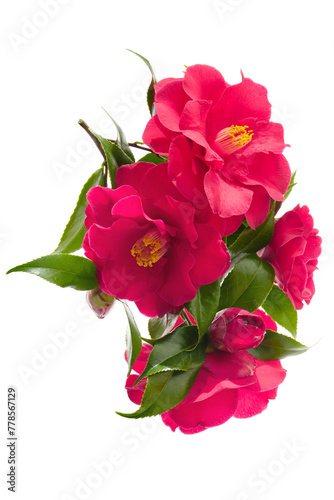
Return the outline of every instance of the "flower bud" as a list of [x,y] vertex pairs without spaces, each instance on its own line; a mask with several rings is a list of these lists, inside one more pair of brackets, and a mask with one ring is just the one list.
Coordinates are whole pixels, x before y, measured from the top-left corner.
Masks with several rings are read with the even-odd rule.
[[88,303],[90,307],[94,312],[98,318],[102,319],[110,312],[113,307],[115,301],[115,297],[110,295],[105,294],[101,289],[97,288],[96,289],[88,291],[86,297]]
[[211,344],[217,349],[225,351],[232,352],[254,348],[260,344],[264,337],[265,331],[265,325],[263,319],[255,313],[251,313],[245,310],[237,308],[228,308],[217,313],[209,329],[209,336]]

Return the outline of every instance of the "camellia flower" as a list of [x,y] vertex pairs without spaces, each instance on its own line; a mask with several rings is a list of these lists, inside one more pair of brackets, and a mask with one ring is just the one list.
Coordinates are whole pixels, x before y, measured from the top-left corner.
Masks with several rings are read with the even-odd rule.
[[[271,198],[278,201],[282,201],[289,185],[291,174],[288,162],[282,154],[284,148],[283,127],[279,124],[270,122],[271,108],[265,88],[242,75],[241,83],[234,85],[227,84],[221,74],[214,68],[204,65],[195,65],[187,68],[184,78],[162,80],[156,87],[155,104],[158,113],[149,120],[142,139],[157,153],[169,155],[169,175],[182,194],[194,203],[195,198],[200,194],[205,197],[213,212],[223,218],[234,218],[235,228],[245,216],[252,229],[262,223],[269,212]],[[231,233],[235,230],[231,224]]]
[[101,290],[120,299],[126,299],[134,301],[142,313],[149,316],[161,316],[194,298],[200,285],[211,283],[220,277],[229,267],[230,257],[218,231],[211,226],[197,222],[195,215],[195,209],[177,190],[168,177],[166,164],[155,165],[150,163],[140,162],[130,165],[121,167],[117,173],[116,181],[117,189],[98,187],[91,188],[87,195],[88,203],[85,222],[87,230],[83,244],[86,256],[94,262],[97,268],[97,278]]
[[[276,398],[278,385],[282,383],[285,378],[286,372],[282,367],[280,361],[261,361],[244,351],[228,352],[216,350],[206,353],[206,358],[195,381],[188,395],[181,403],[161,415],[164,423],[174,431],[178,428],[185,434],[193,434],[224,423],[233,416],[237,418],[247,418],[260,413],[267,407],[269,400]],[[138,375],[132,374],[127,378],[126,387],[130,400],[139,405],[145,389],[146,379],[141,380],[135,387],[133,387]],[[152,348],[146,344],[132,369],[139,374],[142,373]],[[258,311],[266,327],[276,331],[276,325],[273,320],[262,311]]]
[[251,313],[245,310],[237,308],[228,308],[217,313],[208,331],[211,345],[217,349],[232,352],[254,348],[258,346],[263,340],[265,332],[265,324],[261,314]]
[[295,309],[301,309],[304,301],[309,304],[315,292],[315,288],[313,278],[313,273],[317,268],[318,258],[321,252],[321,238],[318,234],[318,230],[314,228],[314,222],[307,206],[301,206],[297,205],[294,209],[285,213],[282,217],[275,221],[273,238],[267,247],[259,253],[262,259],[268,261],[274,268],[276,277],[276,281],[281,289],[286,293],[292,302]]

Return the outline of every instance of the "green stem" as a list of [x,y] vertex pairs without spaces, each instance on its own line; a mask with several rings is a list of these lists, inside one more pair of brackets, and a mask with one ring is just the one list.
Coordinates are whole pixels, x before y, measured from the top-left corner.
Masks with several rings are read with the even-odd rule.
[[[132,147],[147,151],[151,153],[154,153],[151,149],[143,146],[141,146],[135,142],[133,143],[128,143],[129,146]],[[107,140],[113,143],[116,143],[116,140],[112,139],[109,139]],[[158,154],[157,156],[159,156]]]

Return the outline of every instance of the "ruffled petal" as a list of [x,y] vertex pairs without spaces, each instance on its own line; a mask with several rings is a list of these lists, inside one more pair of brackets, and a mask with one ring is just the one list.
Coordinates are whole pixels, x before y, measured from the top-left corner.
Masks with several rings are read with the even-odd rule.
[[229,86],[219,71],[213,67],[206,65],[197,64],[188,67],[185,73],[183,86],[185,91],[192,99],[197,100],[204,99],[211,100],[216,103],[220,98],[224,90]]
[[210,114],[208,121],[208,135],[210,143],[216,139],[218,132],[227,127],[237,124],[241,124],[246,118],[255,118],[268,121],[271,113],[271,105],[268,100],[266,87],[258,84],[247,78],[243,78],[242,82],[238,84],[229,86],[223,93],[221,98]]
[[148,293],[143,297],[135,301],[136,306],[141,313],[149,317],[157,316],[162,317],[167,313],[171,311],[175,308],[175,305],[169,303],[164,300],[155,292],[153,293]]
[[258,226],[262,224],[265,220],[269,212],[270,208],[271,199],[266,190],[261,186],[252,186],[253,196],[251,204],[248,210],[245,215],[248,223],[250,227],[254,229]]
[[125,388],[126,388],[129,399],[134,403],[138,405],[142,404],[141,403],[147,380],[146,378],[141,380],[134,388],[133,386],[138,377],[139,376],[133,375],[131,375],[127,378]]
[[89,217],[85,220],[86,229],[89,229],[93,222],[104,227],[110,227],[114,220],[112,216],[111,211],[114,204],[121,199],[127,196],[136,195],[137,193],[133,186],[124,186],[119,189],[113,190],[109,188],[97,186],[90,189],[87,194],[87,200],[89,204],[86,209],[86,213]]
[[179,123],[184,106],[189,99],[189,96],[183,91],[183,81],[177,79],[167,83],[157,90],[155,97],[155,106],[158,113],[159,119],[163,126],[174,132],[180,132]]
[[238,184],[226,180],[214,170],[210,170],[205,174],[204,181],[204,186],[207,197],[213,213],[217,213],[222,217],[229,217],[244,214],[247,212],[251,204],[253,194],[251,190]]
[[261,152],[266,153],[270,152],[277,154],[281,154],[286,146],[284,142],[284,130],[282,125],[278,123],[263,121],[259,121],[252,119],[246,119],[241,125],[247,125],[254,133],[252,139],[246,147],[242,151],[242,156],[249,156],[255,153]]
[[151,168],[155,166],[153,163],[145,162],[137,162],[137,163],[126,165],[119,167],[116,173],[116,187],[128,185],[136,189],[137,192],[140,192],[142,181],[145,175]]
[[169,148],[170,144],[173,139],[177,134],[174,132],[163,126],[156,113],[149,121],[146,126],[145,130],[142,137],[143,142],[149,146],[157,154],[168,155]]
[[202,366],[206,370],[219,379],[224,379],[233,380],[248,377],[254,375],[256,367],[256,359],[245,351],[240,351],[233,353],[229,353],[216,350],[215,351],[207,353],[206,359]]
[[260,413],[266,409],[268,404],[268,399],[265,395],[265,393],[263,393],[248,391],[246,387],[246,389],[240,389],[238,392],[238,402],[234,417],[239,418],[248,418],[256,415]]
[[180,135],[171,143],[168,166],[168,174],[180,192],[200,210],[205,209],[208,204],[207,196],[204,191],[203,180],[208,168],[202,161],[193,154],[191,141],[181,135]]
[[193,283],[195,283],[197,288],[200,285],[209,284],[221,277],[227,270],[230,264],[230,257],[225,245],[221,240],[220,234],[212,227],[197,223],[196,228],[198,235],[198,239],[196,242],[196,248],[192,252],[195,258],[195,263],[190,272],[190,277]]
[[200,432],[208,428],[220,425],[227,421],[233,416],[237,406],[238,398],[238,390],[229,389],[221,391],[213,396],[201,402],[180,404],[167,412],[168,418],[165,417],[166,414],[162,414],[163,422],[174,430],[178,426],[180,431],[186,434],[192,434]]
[[180,241],[172,245],[168,253],[168,261],[164,271],[164,281],[158,293],[163,300],[176,306],[181,305],[191,300],[195,297],[197,290],[191,280],[189,274],[190,269],[193,267],[195,259],[190,252],[191,248],[188,241],[184,240],[185,241]]
[[283,155],[278,155],[271,153],[257,153],[247,158],[247,165],[248,169],[247,176],[243,178],[239,177],[238,180],[244,184],[255,184],[263,186],[274,200],[280,201],[284,201],[284,195],[288,189],[291,177],[291,171],[288,163],[286,159]]

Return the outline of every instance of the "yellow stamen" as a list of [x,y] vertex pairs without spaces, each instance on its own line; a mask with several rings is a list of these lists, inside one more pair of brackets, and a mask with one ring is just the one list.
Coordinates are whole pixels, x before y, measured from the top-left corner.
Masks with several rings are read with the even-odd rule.
[[246,124],[245,126],[232,125],[232,126],[222,129],[217,135],[215,142],[219,147],[222,154],[228,155],[233,153],[246,145],[251,141],[254,134],[253,130],[246,130],[249,128]]
[[162,236],[157,229],[151,229],[141,238],[134,244],[131,250],[131,255],[136,258],[136,261],[139,266],[147,267],[147,266],[151,267],[165,255],[169,248],[169,239],[168,235]]

